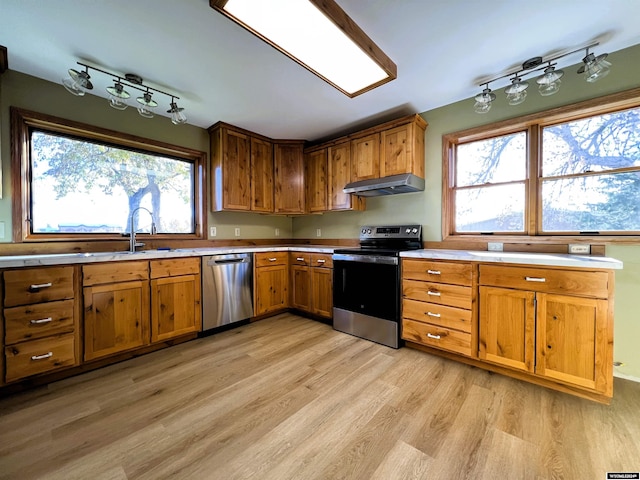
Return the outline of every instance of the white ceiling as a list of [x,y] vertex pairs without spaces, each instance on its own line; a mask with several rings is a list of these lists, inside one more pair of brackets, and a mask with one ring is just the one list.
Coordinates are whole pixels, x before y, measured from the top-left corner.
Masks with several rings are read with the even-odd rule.
[[[640,0],[337,0],[340,5],[398,66],[398,79],[352,100],[209,7],[209,0],[0,0],[0,44],[8,48],[10,69],[59,83],[69,68],[77,68],[78,60],[121,74],[129,72],[142,76],[149,85],[179,95],[189,123],[205,128],[221,120],[273,138],[322,139],[410,113],[422,112],[473,96],[480,91],[477,80],[502,73],[529,58],[578,47],[596,38],[602,41],[593,53],[613,52],[640,42]],[[105,97],[110,78],[97,73],[91,77],[96,87],[93,93]],[[561,66],[578,63],[583,55],[578,53],[561,60]],[[162,96],[158,99],[163,113],[169,107]],[[138,115],[132,108],[122,114]],[[61,85],[59,95],[68,95]]]

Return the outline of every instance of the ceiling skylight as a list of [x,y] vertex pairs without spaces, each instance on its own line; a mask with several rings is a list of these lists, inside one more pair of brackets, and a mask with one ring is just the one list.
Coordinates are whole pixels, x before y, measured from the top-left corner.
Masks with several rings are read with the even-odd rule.
[[350,97],[354,97],[396,78],[396,66],[333,0],[210,0],[211,7],[219,11],[300,64]]

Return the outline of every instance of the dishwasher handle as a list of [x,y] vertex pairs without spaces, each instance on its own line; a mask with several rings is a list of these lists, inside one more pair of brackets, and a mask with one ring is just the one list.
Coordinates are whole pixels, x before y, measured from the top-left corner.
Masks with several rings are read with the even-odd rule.
[[244,258],[223,259],[217,260],[213,259],[207,261],[207,265],[210,266],[220,265],[233,264],[248,263],[250,258],[246,257]]

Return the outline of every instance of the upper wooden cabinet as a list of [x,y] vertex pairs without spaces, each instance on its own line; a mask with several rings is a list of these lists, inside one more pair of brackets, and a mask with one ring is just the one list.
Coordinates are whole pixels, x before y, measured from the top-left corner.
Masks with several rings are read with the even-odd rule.
[[326,147],[321,149],[306,153],[304,157],[305,161],[306,206],[309,213],[318,213],[327,211],[328,207],[328,196],[327,173],[328,164],[327,159],[328,152]]
[[383,130],[380,134],[381,147],[380,150],[380,177],[406,173],[412,173],[419,177],[424,178],[425,174],[424,141],[424,136],[427,124],[420,116],[416,115],[410,122]]
[[380,133],[375,133],[361,138],[358,138],[351,141],[352,177],[352,181],[357,181],[378,178],[380,177]]
[[211,145],[211,202],[213,211],[252,211],[266,213],[273,212],[273,150],[272,143],[267,139],[224,123],[219,122],[209,129]]
[[352,179],[351,145],[348,141],[328,147],[328,210],[364,210],[365,206],[365,202],[362,198],[349,194],[344,193],[343,189]]
[[277,141],[274,145],[275,197],[275,202],[274,213],[285,214],[300,214],[305,213],[305,191],[303,141]]

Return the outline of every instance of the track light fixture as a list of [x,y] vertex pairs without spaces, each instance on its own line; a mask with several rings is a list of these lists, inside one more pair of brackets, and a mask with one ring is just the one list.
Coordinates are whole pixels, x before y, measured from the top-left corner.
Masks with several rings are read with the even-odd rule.
[[571,51],[546,57],[534,57],[524,62],[521,67],[503,74],[481,82],[479,86],[484,86],[483,92],[475,96],[474,112],[482,114],[489,111],[493,102],[496,98],[489,87],[492,82],[513,76],[511,84],[504,89],[509,105],[518,105],[525,101],[527,94],[528,82],[522,80],[522,77],[543,70],[543,74],[538,76],[535,80],[538,85],[538,90],[541,96],[549,96],[558,92],[564,71],[556,69],[557,60],[585,49],[583,64],[576,73],[585,73],[587,82],[592,83],[604,77],[609,73],[611,65],[606,59],[607,53],[596,56],[588,50],[600,44],[596,42]]
[[153,109],[159,105],[152,97],[154,93],[161,94],[171,98],[170,109],[166,112],[171,114],[171,120],[175,125],[186,123],[187,119],[183,109],[176,104],[179,97],[143,84],[143,80],[139,75],[127,73],[123,77],[101,69],[78,62],[85,69],[81,72],[74,69],[68,69],[68,76],[61,81],[63,85],[72,95],[82,96],[88,91],[93,89],[93,85],[90,80],[90,70],[94,70],[109,76],[113,78],[114,84],[106,88],[109,95],[109,104],[113,109],[124,110],[130,105],[126,101],[132,96],[124,87],[139,90],[143,94],[136,98],[138,113],[145,118],[154,118]]

